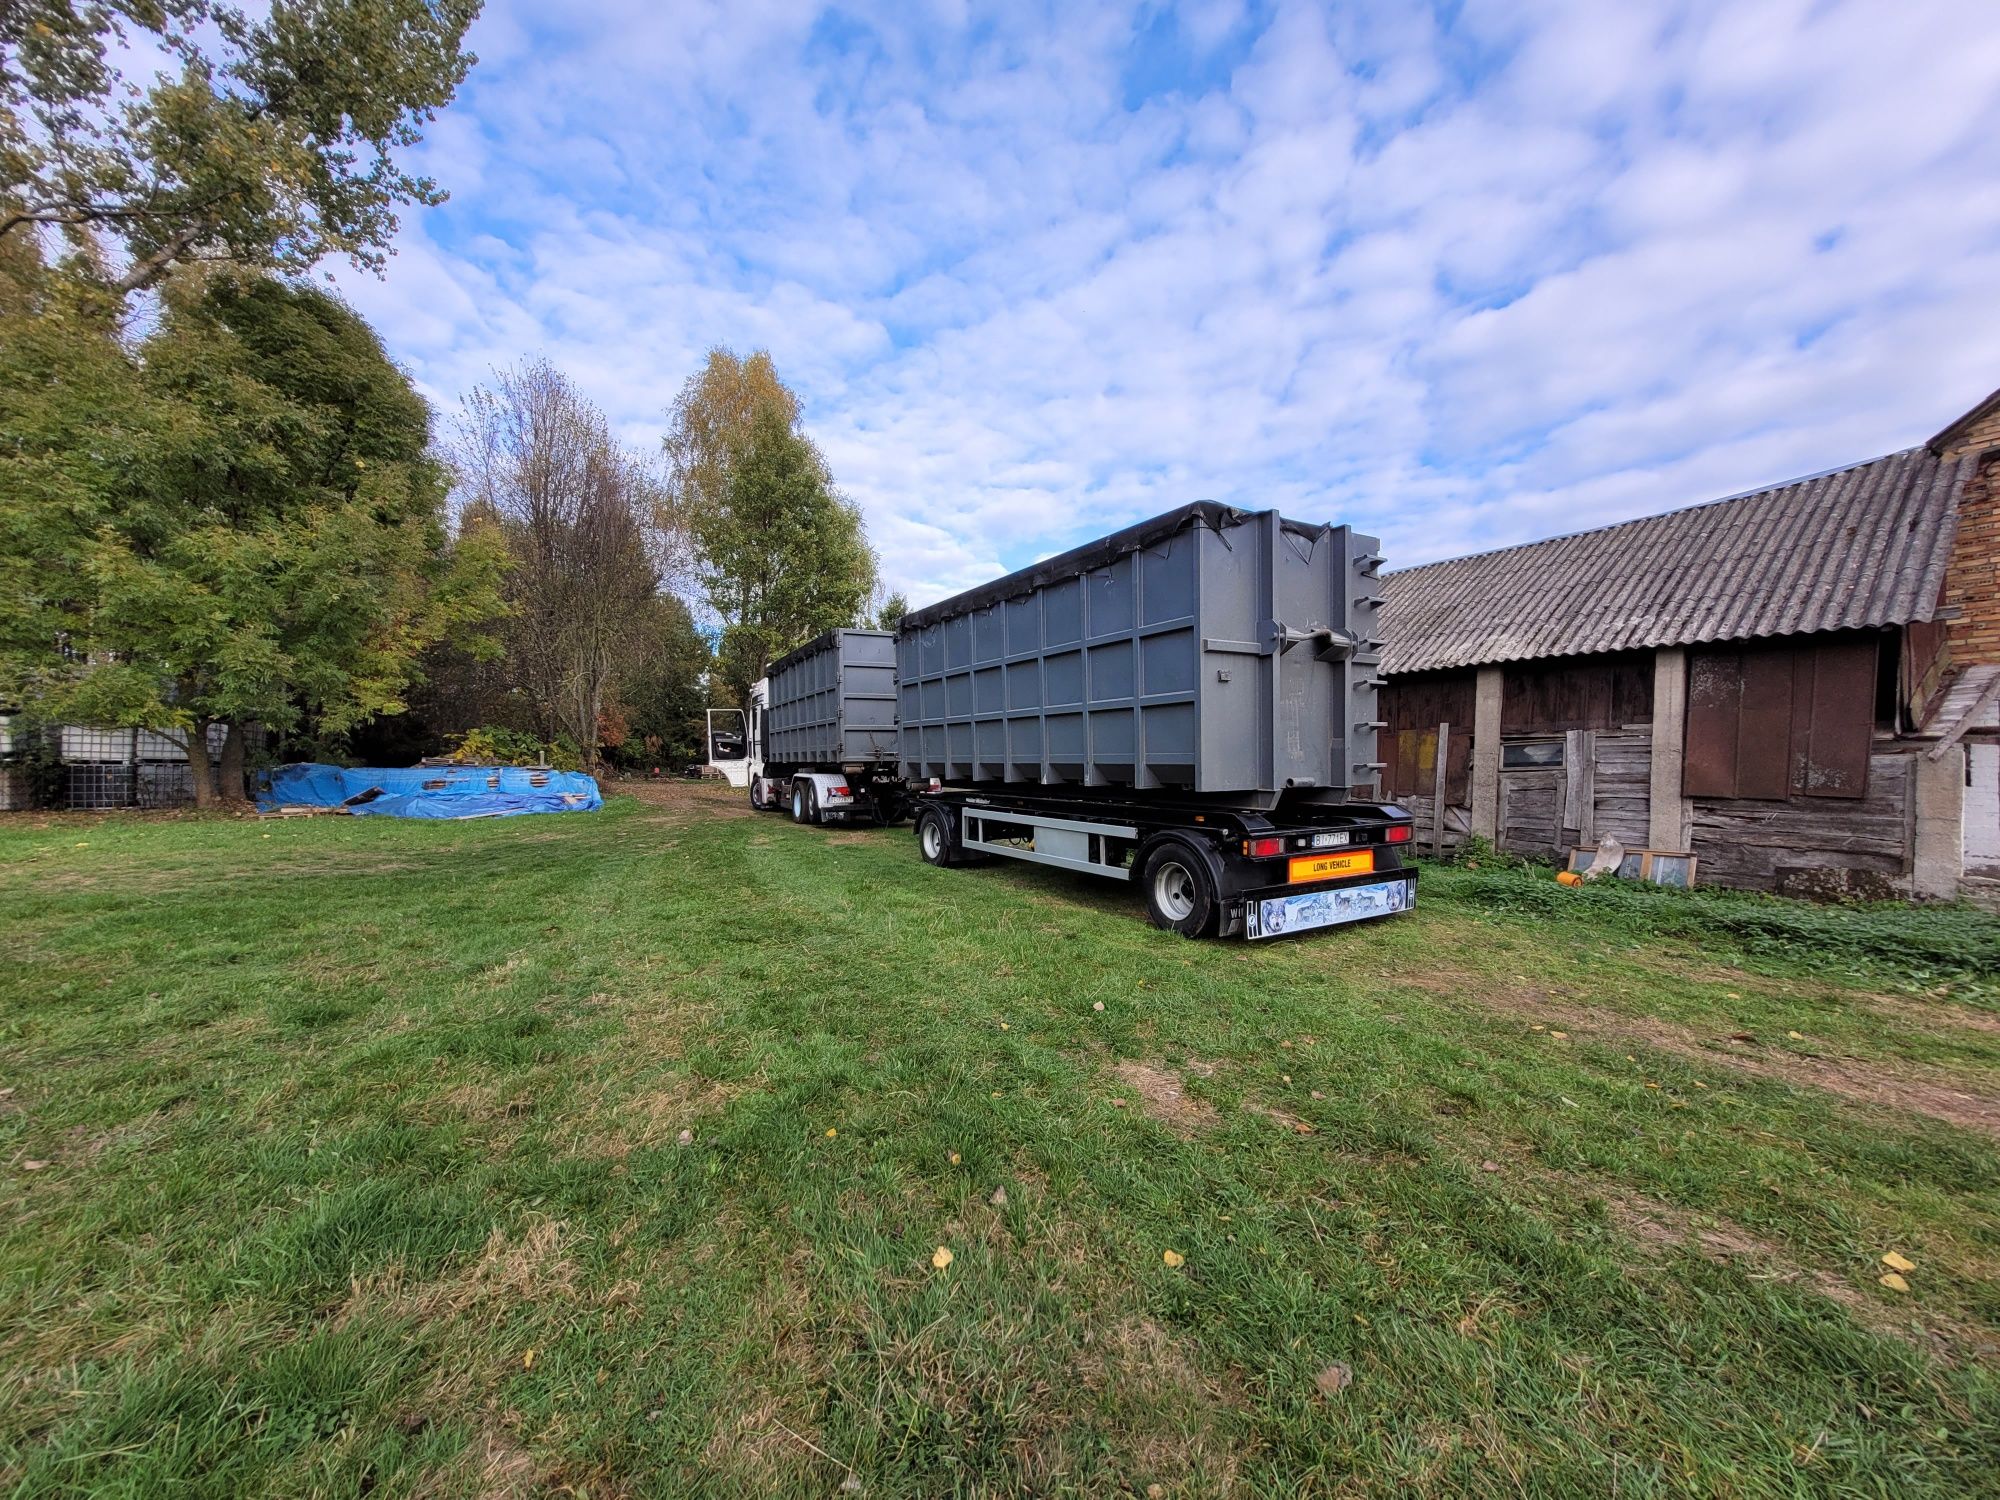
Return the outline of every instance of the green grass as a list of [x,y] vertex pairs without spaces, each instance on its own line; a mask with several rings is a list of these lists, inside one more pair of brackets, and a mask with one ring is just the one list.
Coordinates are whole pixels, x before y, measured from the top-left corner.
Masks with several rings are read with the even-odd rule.
[[[1173,1494],[1967,1495],[2000,1474],[2000,1161],[1986,1108],[2000,1091],[1990,918],[1558,888],[1526,871],[1432,869],[1410,917],[1273,945],[1191,944],[1148,929],[1131,891],[1022,866],[939,872],[919,863],[907,831],[831,833],[738,814],[734,798],[678,788],[590,816],[482,822],[4,819],[0,831],[0,1277],[0,1485],[15,1495],[829,1494],[852,1471],[871,1497],[986,1493]],[[1916,1261],[1908,1296],[1877,1285],[1890,1248]],[[1314,1377],[1338,1362],[1353,1383],[1323,1396]]]

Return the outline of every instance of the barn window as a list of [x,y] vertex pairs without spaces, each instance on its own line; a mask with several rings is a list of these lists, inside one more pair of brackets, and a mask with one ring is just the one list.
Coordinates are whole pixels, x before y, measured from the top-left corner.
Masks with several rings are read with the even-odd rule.
[[1563,765],[1565,741],[1561,740],[1547,740],[1504,744],[1502,755],[1502,766],[1507,769],[1525,769],[1559,767]]
[[1836,637],[1702,649],[1690,653],[1684,796],[1775,800],[1801,796],[1859,799],[1866,794],[1869,755],[1875,723],[1878,642],[1873,638]]

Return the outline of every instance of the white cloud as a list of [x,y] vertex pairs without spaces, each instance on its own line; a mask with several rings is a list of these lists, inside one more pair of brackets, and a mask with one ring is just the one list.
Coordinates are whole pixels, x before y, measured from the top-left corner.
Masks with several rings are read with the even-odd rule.
[[923,601],[1185,499],[1216,498],[1379,531],[1396,563],[1416,562],[1693,502],[1914,443],[2000,381],[2000,16],[1978,0],[1627,0],[1479,0],[1440,13],[1403,3],[1181,6],[1134,109],[1126,108],[1141,41],[1160,6],[906,7],[866,19],[801,3],[612,4],[557,13],[519,1],[490,9],[473,36],[484,60],[420,153],[453,201],[410,222],[386,282],[346,278],[350,292],[442,404],[497,365],[544,353],[576,374],[632,442],[656,442],[665,407],[711,343],[770,348],[843,485],[863,505],[889,581]]

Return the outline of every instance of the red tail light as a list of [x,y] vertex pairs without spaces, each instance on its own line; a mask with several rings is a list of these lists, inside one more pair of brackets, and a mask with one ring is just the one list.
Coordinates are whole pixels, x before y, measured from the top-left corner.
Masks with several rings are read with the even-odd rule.
[[1412,837],[1412,824],[1392,824],[1387,829],[1385,835],[1385,842],[1394,843],[1401,843],[1410,841]]
[[846,797],[851,795],[850,788],[844,785],[831,787],[829,795],[837,797]]
[[1251,857],[1267,857],[1279,855],[1283,852],[1284,842],[1281,837],[1266,837],[1244,841],[1244,852]]

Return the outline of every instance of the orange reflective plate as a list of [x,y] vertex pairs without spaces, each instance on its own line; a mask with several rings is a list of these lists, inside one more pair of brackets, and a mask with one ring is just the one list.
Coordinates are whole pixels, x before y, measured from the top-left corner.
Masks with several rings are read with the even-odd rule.
[[1370,872],[1374,869],[1373,852],[1370,848],[1347,852],[1296,857],[1289,861],[1289,881],[1295,883],[1320,880]]

